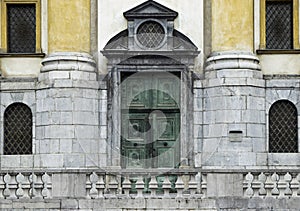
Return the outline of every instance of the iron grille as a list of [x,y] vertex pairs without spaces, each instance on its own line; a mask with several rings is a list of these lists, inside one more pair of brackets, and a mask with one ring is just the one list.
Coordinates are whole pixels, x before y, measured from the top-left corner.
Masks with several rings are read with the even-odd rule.
[[269,151],[272,153],[294,153],[298,152],[298,123],[297,110],[293,103],[285,100],[281,100],[273,104],[270,110],[269,115]]
[[7,4],[7,23],[8,45],[8,53],[35,53],[36,41],[36,11],[35,4]]
[[157,47],[163,42],[165,35],[164,28],[158,23],[154,21],[148,21],[144,23],[138,28],[137,34],[137,38],[140,43],[144,46],[148,48],[153,48]]
[[266,1],[266,49],[293,49],[293,5],[292,1]]
[[5,111],[4,116],[4,155],[23,154],[32,154],[32,114],[30,108],[24,104],[20,103],[14,103],[8,107]]

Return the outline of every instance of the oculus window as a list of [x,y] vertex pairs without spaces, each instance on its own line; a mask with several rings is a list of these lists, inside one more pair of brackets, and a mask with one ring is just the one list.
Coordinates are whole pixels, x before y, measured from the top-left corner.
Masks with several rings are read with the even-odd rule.
[[144,47],[149,48],[154,48],[159,47],[164,40],[165,34],[164,28],[158,22],[152,21],[146,21],[138,27],[137,32],[137,39],[141,45],[142,44]]

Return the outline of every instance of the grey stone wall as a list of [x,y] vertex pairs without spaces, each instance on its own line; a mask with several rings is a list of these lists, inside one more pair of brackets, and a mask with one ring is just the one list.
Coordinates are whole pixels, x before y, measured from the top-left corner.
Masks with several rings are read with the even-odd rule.
[[[196,178],[182,175],[185,182],[178,181],[178,191],[189,186],[188,197],[183,198],[167,197],[171,183],[165,182],[163,187],[165,195],[154,198],[143,196],[144,180],[140,178],[138,184],[140,197],[130,197],[122,192],[123,182],[130,188],[132,184],[118,176],[103,176],[102,181],[94,178],[84,172],[88,169],[97,170],[103,169],[118,170],[107,166],[111,147],[107,145],[107,137],[111,136],[108,124],[108,102],[107,79],[97,76],[95,63],[92,57],[87,54],[73,53],[55,53],[45,59],[38,79],[8,79],[0,81],[0,126],[3,135],[3,117],[5,109],[12,103],[21,102],[29,106],[33,114],[33,155],[0,155],[0,167],[2,171],[13,172],[0,174],[0,190],[4,190],[0,197],[0,210],[116,210],[278,210],[299,210],[299,175],[296,171],[299,166],[300,157],[299,153],[268,153],[268,112],[274,102],[284,99],[291,101],[300,110],[299,78],[290,76],[263,76],[260,70],[259,61],[253,54],[242,52],[227,52],[211,54],[206,63],[205,76],[194,80],[190,95],[185,96],[186,105],[192,104],[192,116],[181,123],[183,133],[194,127],[191,133],[184,141],[185,152],[193,151],[191,166],[183,168],[197,174]],[[30,171],[44,169],[51,171],[51,182],[46,179],[46,173],[38,173],[36,183],[30,177]],[[16,170],[20,169],[25,170],[25,182]],[[37,197],[29,196],[32,188],[38,190]],[[0,151],[3,152],[3,136],[0,136]],[[280,173],[269,172],[263,173],[267,169],[277,169]],[[76,169],[76,172],[68,173],[61,171],[65,169]],[[91,200],[93,191],[97,193],[95,199]],[[101,189],[105,198],[97,195]],[[295,171],[290,175],[287,171]],[[178,171],[178,175],[185,174]]]
[[17,102],[26,104],[31,110],[33,114],[33,141],[32,139],[33,147],[33,153],[36,149],[36,132],[35,128],[36,122],[36,116],[34,115],[36,111],[36,98],[35,94],[36,80],[34,79],[8,79],[0,82],[1,89],[0,94],[0,100],[1,104],[0,111],[0,135],[1,133],[0,140],[0,150],[1,154],[0,159],[0,168],[3,169],[29,168],[33,167],[34,155],[3,155],[3,151],[4,137],[2,134],[4,134],[4,113],[6,108],[12,104]]
[[260,68],[258,58],[249,53],[241,52],[226,52],[213,54],[207,61],[205,78],[203,81],[203,118],[202,163],[203,166],[217,166],[221,167],[230,166],[256,166],[256,152],[265,152],[265,129],[266,125],[265,118],[265,89],[264,82]]
[[62,199],[40,200],[27,200],[25,203],[18,200],[8,200],[0,199],[0,210],[3,211],[11,210],[16,211],[32,210],[43,211],[57,211],[61,210],[66,211],[76,210],[89,211],[131,211],[148,210],[171,211],[177,210],[192,211],[258,211],[256,210],[265,211],[275,210],[278,211],[298,211],[300,206],[300,200],[296,198],[289,199],[287,198],[283,198],[279,200],[271,198],[256,198],[248,199],[237,197],[223,197],[216,199],[192,199],[186,200],[184,199],[175,201],[171,199],[118,199],[118,204],[113,200],[98,199],[97,201],[84,199]]
[[36,94],[37,98],[37,123],[36,127],[37,133],[37,149],[36,154],[40,154],[37,158],[37,167],[58,168],[78,168],[99,167],[99,156],[101,149],[105,144],[99,142],[99,138],[104,135],[98,131],[103,128],[99,127],[99,99],[102,92],[99,93],[99,85],[97,78],[94,60],[88,54],[70,53],[56,53],[43,60],[42,67]]

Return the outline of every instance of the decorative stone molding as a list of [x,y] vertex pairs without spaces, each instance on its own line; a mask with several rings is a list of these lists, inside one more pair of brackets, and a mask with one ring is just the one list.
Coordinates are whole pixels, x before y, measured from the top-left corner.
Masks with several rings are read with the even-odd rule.
[[196,198],[202,198],[203,194],[201,190],[205,191],[204,183],[202,183],[203,189],[198,188],[201,184],[194,178],[196,177],[195,173],[177,174],[166,174],[158,176],[147,174],[149,175],[139,174],[133,174],[127,173],[123,175],[119,175],[99,173],[94,172],[87,176],[86,189],[87,194],[87,198],[93,199],[104,198],[132,198],[136,199],[151,198],[165,198],[169,199]]
[[52,198],[52,175],[46,173],[38,173],[21,172],[17,173],[12,173],[0,174],[0,198],[11,199],[45,199]]
[[227,52],[218,52],[212,53],[206,62],[205,69],[205,75],[207,79],[220,78],[241,78],[258,79],[262,79],[262,75],[259,58],[253,54],[249,52],[240,52],[231,51]]
[[253,197],[272,197],[276,198],[289,197],[299,197],[300,191],[299,193],[300,187],[300,173],[280,172],[269,172],[253,173],[249,172],[248,174],[244,176],[244,196],[252,198]]
[[89,88],[93,88],[97,89],[99,85],[97,81],[96,64],[94,60],[90,55],[86,53],[68,52],[59,52],[51,54],[46,58],[42,61],[42,65],[41,72],[39,75],[38,80],[39,81],[38,88],[59,87],[64,87],[71,88],[69,87]]
[[[216,185],[227,181],[214,181],[214,176],[207,175],[229,175],[233,173],[237,175],[243,175],[243,183],[236,182],[242,186],[236,188],[243,190],[243,194],[242,199],[259,197],[263,198],[268,197],[276,199],[285,197],[292,198],[298,198],[300,195],[300,175],[298,170],[287,171],[283,169],[279,169],[272,171],[261,169],[247,172],[236,170],[202,170],[199,172],[195,171],[177,170],[162,174],[158,171],[139,171],[133,172],[129,171],[113,172],[95,171],[89,170],[75,171],[70,169],[62,171],[54,170],[46,172],[40,171],[35,172],[21,171],[16,171],[5,173],[4,171],[0,172],[0,199],[11,199],[15,200],[20,199],[49,199],[54,198],[59,199],[59,196],[52,194],[58,192],[55,188],[64,190],[74,185],[74,183],[63,183],[68,181],[54,179],[63,176],[68,176],[65,178],[70,178],[76,174],[80,173],[86,179],[78,180],[76,186],[82,186],[77,190],[82,189],[86,199],[101,199],[116,200],[116,204],[119,199],[174,199],[178,200],[185,199],[203,199],[207,197],[207,188],[215,188],[212,184]],[[77,196],[65,195],[63,197],[73,198]],[[61,185],[57,184],[62,181]]]
[[43,66],[41,69],[41,72],[45,72],[58,70],[63,71],[73,71],[77,70],[79,71],[94,72],[96,68],[96,64],[92,56],[86,53],[72,52],[59,52],[51,54],[41,62]]

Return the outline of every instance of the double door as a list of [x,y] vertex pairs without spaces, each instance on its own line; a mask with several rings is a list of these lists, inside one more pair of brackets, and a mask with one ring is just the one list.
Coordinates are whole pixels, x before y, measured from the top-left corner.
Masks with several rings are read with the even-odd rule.
[[152,73],[139,74],[127,76],[122,82],[121,113],[121,141],[122,163],[123,168],[171,168],[175,167],[179,164],[180,152],[180,93],[180,81],[177,76]]

